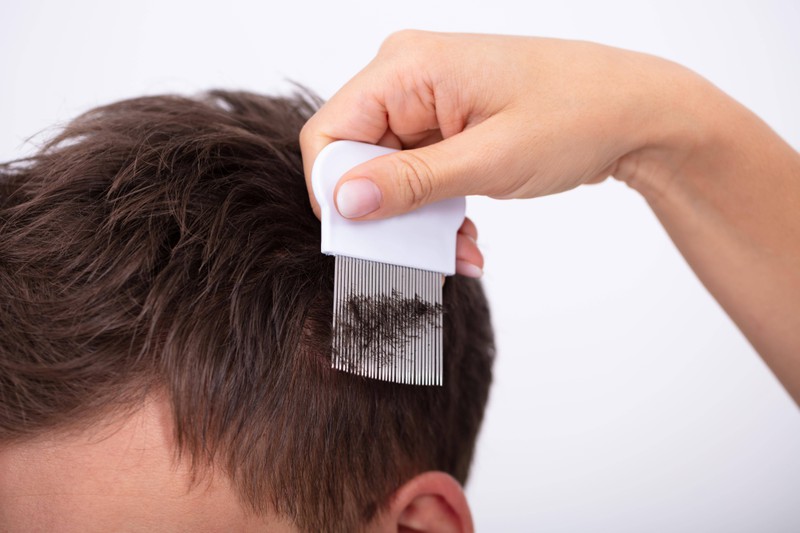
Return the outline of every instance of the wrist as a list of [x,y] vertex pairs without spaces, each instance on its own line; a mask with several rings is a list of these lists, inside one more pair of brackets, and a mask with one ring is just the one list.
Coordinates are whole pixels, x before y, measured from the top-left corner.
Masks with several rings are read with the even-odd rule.
[[704,174],[713,163],[705,160],[710,156],[718,157],[728,150],[725,119],[732,117],[731,100],[704,78],[679,65],[663,59],[648,57],[654,64],[649,65],[647,81],[641,84],[637,101],[639,112],[636,127],[632,134],[636,140],[630,144],[636,147],[618,160],[615,176],[641,194],[650,204],[661,203],[681,193],[685,186],[690,186],[696,174]]

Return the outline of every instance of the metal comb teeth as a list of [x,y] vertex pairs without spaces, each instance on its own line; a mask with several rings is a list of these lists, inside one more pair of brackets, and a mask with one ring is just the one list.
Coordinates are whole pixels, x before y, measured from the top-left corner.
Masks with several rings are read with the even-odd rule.
[[441,385],[443,380],[442,297],[442,274],[418,269],[343,256],[335,256],[335,269],[332,360],[332,368],[375,379],[407,384],[426,385]]

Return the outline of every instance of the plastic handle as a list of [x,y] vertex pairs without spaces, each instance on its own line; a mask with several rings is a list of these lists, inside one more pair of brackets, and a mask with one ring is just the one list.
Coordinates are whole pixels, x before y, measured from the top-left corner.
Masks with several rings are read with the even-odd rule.
[[397,151],[389,148],[352,141],[336,141],[326,146],[318,155],[312,169],[312,189],[321,209],[322,226],[321,249],[324,254],[345,256],[437,272],[447,275],[455,274],[455,252],[457,231],[464,219],[466,202],[464,197],[452,198],[426,205],[411,212],[383,220],[353,221],[342,217],[336,209],[333,196],[336,184],[345,173],[354,167],[371,159]]

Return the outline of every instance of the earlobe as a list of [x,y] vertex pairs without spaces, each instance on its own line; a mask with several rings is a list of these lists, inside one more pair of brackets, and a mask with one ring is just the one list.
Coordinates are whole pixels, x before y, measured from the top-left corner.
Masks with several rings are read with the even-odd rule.
[[462,487],[454,478],[443,472],[426,472],[415,477],[398,489],[392,500],[390,514],[396,521],[396,531],[407,533],[415,532],[438,533],[474,533],[471,515]]

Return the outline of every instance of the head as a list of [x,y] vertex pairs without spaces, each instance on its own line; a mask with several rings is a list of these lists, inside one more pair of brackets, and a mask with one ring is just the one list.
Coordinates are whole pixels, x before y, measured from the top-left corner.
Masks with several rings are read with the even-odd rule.
[[166,96],[138,98],[95,109],[77,118],[32,157],[0,166],[0,503],[0,529],[9,524],[80,524],[108,529],[142,520],[197,529],[320,531],[470,529],[471,523],[463,492],[490,385],[493,343],[486,302],[478,282],[454,275],[443,286],[444,387],[419,387],[371,380],[330,369],[334,259],[319,252],[320,227],[308,201],[297,134],[317,105],[308,96],[266,97],[247,93],[214,91],[197,98]]

